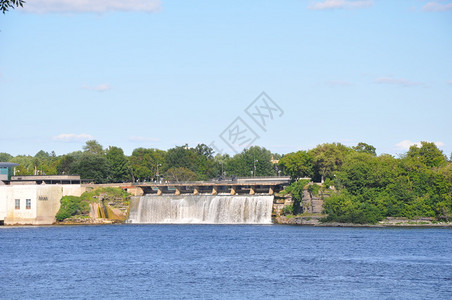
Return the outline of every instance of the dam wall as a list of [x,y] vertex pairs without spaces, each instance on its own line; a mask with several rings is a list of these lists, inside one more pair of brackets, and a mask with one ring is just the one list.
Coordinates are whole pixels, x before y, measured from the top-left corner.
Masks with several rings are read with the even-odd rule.
[[272,224],[273,195],[175,195],[145,195],[140,197],[132,197],[130,207],[129,218],[128,223],[152,224]]

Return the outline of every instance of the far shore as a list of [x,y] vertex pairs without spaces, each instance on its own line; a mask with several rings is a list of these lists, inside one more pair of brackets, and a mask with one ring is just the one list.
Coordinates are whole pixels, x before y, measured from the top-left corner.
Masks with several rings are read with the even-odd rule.
[[[290,218],[282,217],[276,217],[271,225],[286,225],[295,226],[318,227],[341,227],[348,228],[346,227],[361,228],[437,228],[452,227],[452,222],[419,222],[402,220],[403,222],[380,222],[376,224],[366,224],[344,223],[333,222],[329,223],[322,223],[312,217],[294,217]],[[57,222],[50,225],[19,224],[6,225],[0,226],[5,228],[18,227],[37,227],[60,226],[88,226],[111,225],[129,225],[132,223],[120,222],[113,222],[109,220],[94,220],[91,222]],[[137,223],[135,225],[207,225],[205,224],[197,224],[193,223],[179,224],[174,224],[154,223],[156,224],[144,223],[141,224]],[[217,224],[220,225],[248,225],[246,224]],[[252,226],[257,224],[248,224]],[[215,224],[207,224],[210,225],[217,225]],[[268,224],[261,224],[267,226]]]
[[374,224],[341,223],[335,222],[324,223],[320,222],[321,217],[322,219],[326,215],[308,215],[306,216],[278,216],[273,219],[274,224],[283,225],[305,226],[324,227],[366,227],[379,228],[402,227],[452,227],[452,222],[442,222],[436,221],[430,218],[421,218],[412,220],[404,218],[389,218]]

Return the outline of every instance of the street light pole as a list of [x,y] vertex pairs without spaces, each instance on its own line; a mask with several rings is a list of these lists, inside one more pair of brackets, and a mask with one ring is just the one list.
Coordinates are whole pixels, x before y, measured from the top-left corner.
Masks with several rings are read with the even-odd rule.
[[259,160],[254,160],[254,168],[253,177],[257,176],[256,175],[256,164],[258,161]]
[[160,179],[159,172],[159,166],[160,166],[162,165],[158,163],[157,166],[157,173],[156,171],[157,182],[160,182],[159,177]]

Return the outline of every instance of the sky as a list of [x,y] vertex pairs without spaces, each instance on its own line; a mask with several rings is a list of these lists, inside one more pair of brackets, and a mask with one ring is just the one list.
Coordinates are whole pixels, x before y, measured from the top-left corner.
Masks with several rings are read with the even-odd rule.
[[16,155],[33,155],[42,150],[60,155],[81,149],[87,140],[96,139],[101,145],[121,147],[128,156],[138,147],[165,149],[188,144],[191,148],[200,143],[210,145],[219,153],[233,154],[253,145],[261,146],[280,154],[313,148],[322,143],[340,142],[350,147],[362,142],[375,146],[378,154],[388,153],[396,156],[405,153],[411,145],[424,141],[434,142],[449,157],[452,147],[452,0],[427,1],[423,0],[318,0],[250,1],[100,0],[29,0],[23,6],[0,16],[0,110],[1,114],[0,151]]

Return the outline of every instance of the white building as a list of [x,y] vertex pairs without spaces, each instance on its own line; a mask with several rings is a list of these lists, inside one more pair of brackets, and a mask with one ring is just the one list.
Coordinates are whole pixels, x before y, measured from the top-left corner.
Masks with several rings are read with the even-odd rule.
[[9,225],[49,225],[55,223],[55,216],[60,207],[60,201],[62,197],[67,195],[80,196],[83,189],[80,184],[52,184],[47,185],[43,184],[39,185],[33,184],[23,184],[19,185],[0,185],[0,224]]

